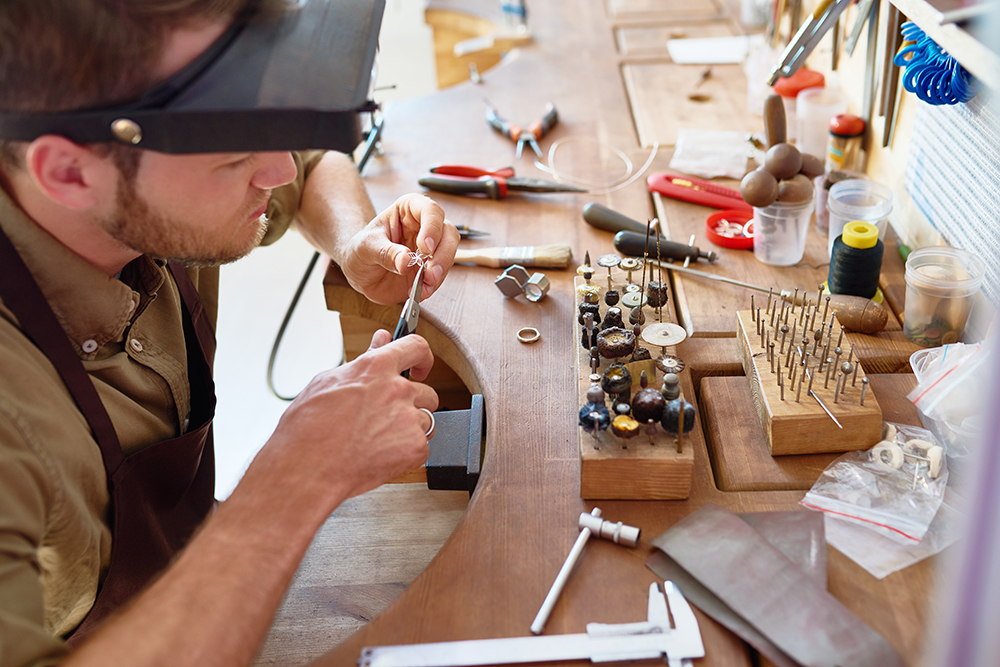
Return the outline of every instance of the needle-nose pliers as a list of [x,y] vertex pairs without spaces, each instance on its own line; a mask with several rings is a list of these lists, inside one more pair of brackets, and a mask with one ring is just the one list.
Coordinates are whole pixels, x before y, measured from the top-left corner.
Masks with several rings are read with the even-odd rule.
[[525,144],[529,145],[538,157],[542,158],[542,153],[538,144],[537,140],[542,138],[558,121],[558,114],[552,102],[546,104],[546,113],[525,130],[521,127],[501,117],[492,105],[487,108],[486,119],[491,127],[516,143],[516,158],[520,160]]

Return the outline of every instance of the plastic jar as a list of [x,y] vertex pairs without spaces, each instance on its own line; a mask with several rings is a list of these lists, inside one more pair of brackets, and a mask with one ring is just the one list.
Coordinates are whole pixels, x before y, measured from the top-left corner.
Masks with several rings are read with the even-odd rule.
[[910,253],[905,266],[906,296],[904,311],[904,335],[917,345],[928,347],[957,342],[964,331],[975,295],[980,289],[985,273],[985,264],[981,258],[963,249],[944,246],[934,246],[919,249]]
[[828,246],[828,256],[832,254],[833,242],[842,232],[844,225],[855,220],[871,223],[878,228],[880,240],[884,240],[888,217],[892,209],[893,195],[891,188],[870,180],[848,179],[835,184],[831,187],[827,201],[829,223],[828,228],[829,241]]

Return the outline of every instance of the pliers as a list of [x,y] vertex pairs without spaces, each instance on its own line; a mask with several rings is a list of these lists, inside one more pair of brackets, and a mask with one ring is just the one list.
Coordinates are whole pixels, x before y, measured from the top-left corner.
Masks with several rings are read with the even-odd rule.
[[491,199],[500,199],[506,196],[508,190],[540,193],[561,192],[587,192],[583,188],[537,178],[514,177],[514,168],[508,167],[495,170],[488,170],[465,165],[438,165],[430,169],[431,173],[417,180],[419,184],[429,189],[452,194],[484,194]]
[[404,304],[402,312],[396,328],[392,338],[393,341],[415,332],[419,317],[419,298],[422,291],[422,282],[424,270],[426,264],[421,264],[418,269],[411,287],[408,299]]
[[516,158],[520,160],[524,145],[528,144],[539,158],[543,156],[537,141],[542,138],[558,121],[558,113],[552,103],[547,103],[545,115],[534,123],[526,130],[515,124],[508,121],[500,116],[492,105],[487,108],[486,119],[491,127],[516,143]]
[[[418,269],[411,287],[408,299],[404,304],[399,321],[392,337],[393,341],[415,332],[418,323],[420,307],[419,306],[419,298],[422,291],[422,286],[424,269],[426,264],[421,264]],[[407,369],[400,374],[404,377],[409,378],[411,372]]]

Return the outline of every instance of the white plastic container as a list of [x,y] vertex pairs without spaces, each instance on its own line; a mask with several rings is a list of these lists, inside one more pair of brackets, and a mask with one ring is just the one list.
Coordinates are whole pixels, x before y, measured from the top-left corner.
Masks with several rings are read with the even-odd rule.
[[834,184],[830,190],[827,202],[829,216],[829,229],[828,257],[832,255],[833,244],[836,238],[841,235],[843,228],[848,222],[859,221],[871,223],[879,229],[879,240],[884,240],[888,217],[892,209],[893,197],[891,189],[874,181],[850,179]]
[[813,197],[803,202],[792,203],[778,202],[764,208],[754,208],[753,229],[755,258],[765,264],[776,266],[790,266],[798,263],[803,258],[809,225],[814,208]]
[[797,131],[795,135],[800,152],[811,154],[823,161],[826,156],[830,119],[847,111],[847,98],[836,88],[808,88],[801,91],[796,99]]

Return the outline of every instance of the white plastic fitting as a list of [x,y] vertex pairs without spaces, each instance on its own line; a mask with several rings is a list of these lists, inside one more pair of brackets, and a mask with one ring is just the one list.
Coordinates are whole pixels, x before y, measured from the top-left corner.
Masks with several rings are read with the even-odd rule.
[[579,519],[579,525],[580,529],[587,528],[595,535],[629,547],[635,547],[639,541],[640,529],[636,527],[627,525],[620,522],[614,523],[602,519],[598,516],[582,512]]

